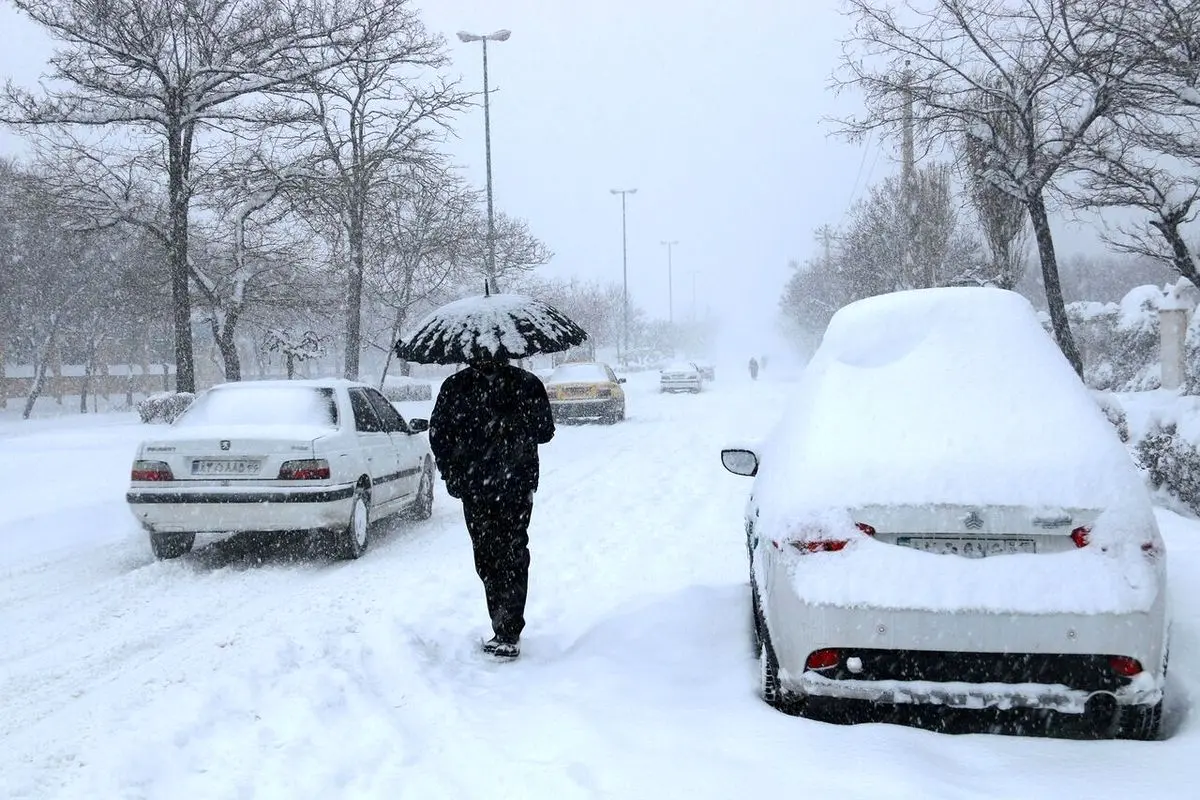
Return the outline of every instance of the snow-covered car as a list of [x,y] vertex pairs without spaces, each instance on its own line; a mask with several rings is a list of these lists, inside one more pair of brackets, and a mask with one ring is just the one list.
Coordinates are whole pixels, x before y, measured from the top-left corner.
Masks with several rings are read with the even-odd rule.
[[329,531],[342,558],[358,558],[367,548],[370,522],[402,511],[419,520],[431,516],[435,472],[424,419],[407,420],[372,386],[339,379],[225,383],[205,391],[168,429],[138,445],[126,501],[147,532],[157,558],[175,558],[191,551],[197,532]]
[[660,371],[660,392],[688,391],[697,393],[701,391],[704,379],[700,370],[696,365],[690,362],[674,362]]
[[715,381],[715,367],[711,362],[703,361],[696,361],[692,364],[699,370],[704,381],[709,382]]
[[772,704],[857,720],[902,704],[929,704],[960,709],[1015,710],[1111,736],[1150,739],[1160,734],[1168,645],[1165,549],[1145,487],[1118,436],[1023,298],[1009,291],[981,288],[947,288],[898,293],[860,301],[838,310],[800,383],[794,402],[775,431],[757,445],[723,450],[722,462],[732,473],[756,477],[745,515],[754,626],[760,646],[763,697]]
[[550,404],[556,420],[571,418],[597,418],[609,423],[625,420],[626,404],[625,394],[621,386],[626,379],[617,377],[609,365],[592,361],[591,363],[567,363],[556,367],[545,383]]

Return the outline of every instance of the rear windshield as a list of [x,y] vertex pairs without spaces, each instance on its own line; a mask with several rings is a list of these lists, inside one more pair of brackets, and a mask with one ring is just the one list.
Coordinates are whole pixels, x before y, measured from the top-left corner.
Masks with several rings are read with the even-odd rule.
[[549,378],[549,382],[554,383],[587,382],[606,382],[610,380],[603,366],[596,364],[567,364],[557,367]]
[[337,428],[338,416],[332,388],[298,386],[294,387],[257,387],[243,385],[235,387],[216,388],[201,394],[175,424],[179,427],[215,425],[312,425]]

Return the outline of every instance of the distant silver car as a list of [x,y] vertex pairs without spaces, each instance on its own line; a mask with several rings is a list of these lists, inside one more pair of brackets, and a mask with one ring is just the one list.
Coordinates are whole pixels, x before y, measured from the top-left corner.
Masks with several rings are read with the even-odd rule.
[[721,461],[731,473],[755,477],[745,519],[754,628],[759,645],[763,696],[770,704],[849,720],[878,718],[887,708],[923,706],[1030,713],[1117,737],[1151,739],[1160,736],[1168,650],[1166,553],[1144,485],[1114,431],[1022,297],[996,289],[964,288],[907,292],[860,301],[837,312],[804,375],[789,415],[763,443],[725,449]]
[[660,375],[660,392],[670,392],[685,391],[697,393],[702,390],[704,381],[701,371],[695,364],[688,362],[675,362],[662,369]]
[[375,387],[344,380],[253,381],[221,384],[201,394],[168,429],[138,445],[126,501],[148,534],[157,558],[176,558],[190,551],[198,532],[282,531],[326,530],[333,533],[341,556],[356,559],[367,549],[370,522],[403,511],[418,519],[428,518],[432,512],[434,471],[424,419],[406,420]]

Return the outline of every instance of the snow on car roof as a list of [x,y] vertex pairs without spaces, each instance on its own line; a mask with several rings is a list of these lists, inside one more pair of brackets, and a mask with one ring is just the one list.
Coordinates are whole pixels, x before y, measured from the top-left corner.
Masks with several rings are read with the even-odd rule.
[[911,504],[956,503],[1064,506],[1100,509],[1119,501],[1150,510],[1145,490],[1122,443],[1053,341],[1041,327],[1029,302],[1016,293],[991,288],[945,288],[904,292],[862,300],[837,311],[802,379],[796,400],[763,451],[758,495],[770,494],[776,504],[794,508],[853,507],[869,503]]
[[662,371],[667,372],[693,372],[697,370],[697,366],[691,362],[681,361],[675,361],[664,367]]
[[268,427],[277,431],[282,426],[296,426],[306,428],[305,439],[310,428],[337,428],[338,414],[331,383],[321,381],[263,381],[221,384],[200,395],[172,426],[176,429],[210,428],[215,426]]
[[581,382],[608,382],[609,378],[604,365],[597,363],[572,363],[564,364],[557,366],[547,380],[552,383]]

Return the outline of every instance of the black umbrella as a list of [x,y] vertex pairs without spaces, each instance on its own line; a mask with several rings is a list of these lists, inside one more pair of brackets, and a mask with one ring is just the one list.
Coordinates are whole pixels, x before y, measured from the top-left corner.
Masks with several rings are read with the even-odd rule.
[[400,359],[427,364],[457,364],[483,358],[515,360],[539,353],[561,352],[584,342],[588,334],[563,314],[544,302],[516,294],[492,294],[452,302],[437,309],[423,320],[412,335],[396,343],[395,352]]

